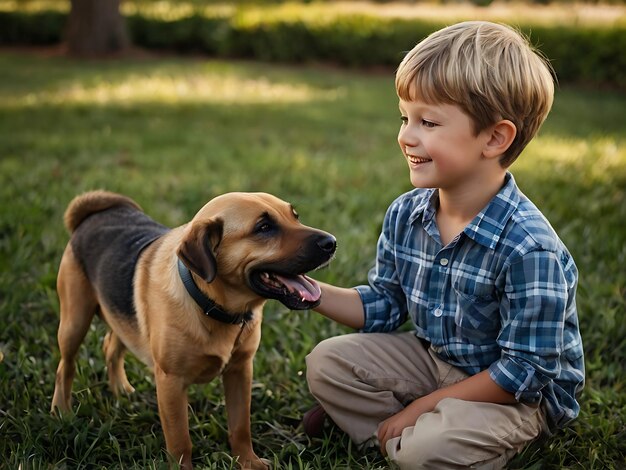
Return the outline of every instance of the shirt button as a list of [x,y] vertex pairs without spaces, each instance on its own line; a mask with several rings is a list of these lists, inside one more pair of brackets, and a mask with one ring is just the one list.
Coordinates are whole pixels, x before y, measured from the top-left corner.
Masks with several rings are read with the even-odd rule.
[[434,310],[434,315],[437,317],[441,317],[443,313],[443,310],[439,308],[438,308]]
[[440,264],[443,266],[447,266],[449,262],[450,261],[446,258],[442,258],[440,261]]

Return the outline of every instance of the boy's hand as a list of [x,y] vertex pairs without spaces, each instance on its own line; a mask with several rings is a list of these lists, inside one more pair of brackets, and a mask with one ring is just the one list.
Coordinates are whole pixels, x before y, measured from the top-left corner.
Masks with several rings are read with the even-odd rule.
[[322,291],[321,302],[314,310],[335,321],[342,324],[358,330],[364,327],[365,321],[363,306],[360,295],[355,289],[338,287],[318,281],[318,283]]
[[431,404],[428,395],[416,400],[399,412],[379,424],[377,436],[380,444],[381,451],[384,457],[387,455],[386,448],[386,444],[388,440],[401,435],[403,430],[410,426],[414,426],[418,418],[424,413],[432,411],[437,403]]

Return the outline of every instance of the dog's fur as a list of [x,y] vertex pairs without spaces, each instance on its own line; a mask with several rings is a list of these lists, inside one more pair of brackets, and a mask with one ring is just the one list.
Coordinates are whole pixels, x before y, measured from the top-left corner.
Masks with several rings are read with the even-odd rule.
[[[262,309],[267,298],[278,299],[292,309],[311,308],[319,303],[319,286],[302,274],[327,263],[333,256],[336,245],[333,235],[300,224],[293,206],[266,193],[230,193],[217,197],[205,205],[188,224],[172,229],[160,225],[144,214],[136,203],[125,196],[104,191],[94,191],[79,196],[71,202],[65,214],[65,224],[72,235],[61,260],[57,284],[61,314],[58,336],[61,358],[57,371],[52,410],[69,411],[76,355],[94,315],[98,312],[110,328],[103,345],[111,390],[116,394],[133,392],[124,370],[124,355],[127,348],[152,369],[155,376],[159,412],[168,453],[185,468],[191,468],[192,445],[188,430],[187,389],[191,384],[205,383],[221,375],[224,386],[231,451],[243,468],[266,469],[269,463],[254,453],[251,442],[250,419],[252,361],[260,341]],[[177,268],[178,258],[188,267],[199,289],[229,314],[248,312],[253,318],[239,325],[223,323],[206,316],[186,291]]]

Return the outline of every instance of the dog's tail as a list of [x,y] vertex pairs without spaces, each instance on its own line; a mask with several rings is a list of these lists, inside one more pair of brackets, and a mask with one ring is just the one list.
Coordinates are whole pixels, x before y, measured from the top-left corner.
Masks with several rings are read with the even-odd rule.
[[97,190],[82,194],[74,198],[70,203],[64,214],[64,222],[67,229],[71,233],[78,227],[85,218],[94,213],[118,206],[128,206],[136,209],[142,211],[141,207],[133,200],[123,195],[102,190]]

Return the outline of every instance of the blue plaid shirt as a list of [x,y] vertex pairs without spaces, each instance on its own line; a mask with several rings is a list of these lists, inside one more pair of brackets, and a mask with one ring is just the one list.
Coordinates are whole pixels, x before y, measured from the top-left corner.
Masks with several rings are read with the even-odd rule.
[[417,189],[398,197],[388,209],[378,243],[376,264],[368,276],[369,286],[356,286],[363,302],[365,314],[364,332],[387,332],[395,330],[409,318],[414,324],[417,336],[430,342],[432,349],[444,360],[472,375],[488,368],[491,378],[502,388],[514,394],[518,401],[534,404],[544,402],[551,428],[560,428],[578,415],[579,407],[576,398],[584,384],[583,348],[579,329],[575,299],[578,273],[572,257],[542,214],[518,189],[513,176],[509,173],[501,190],[450,245],[442,246],[435,220],[438,197],[437,189]]

